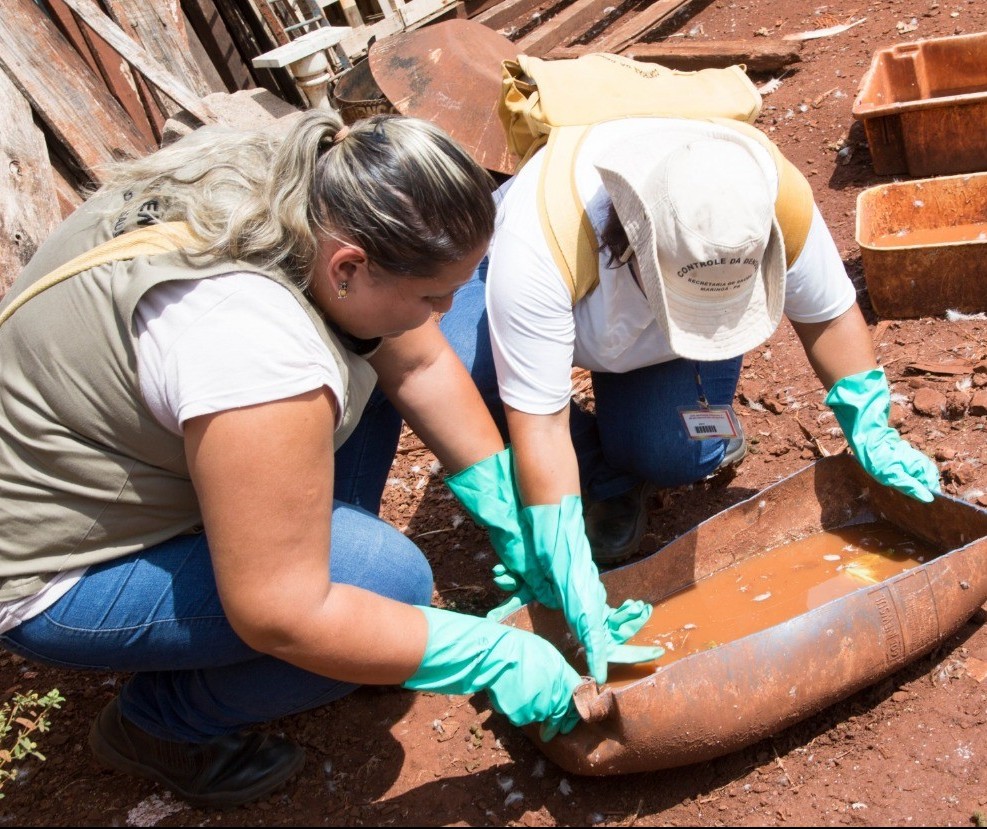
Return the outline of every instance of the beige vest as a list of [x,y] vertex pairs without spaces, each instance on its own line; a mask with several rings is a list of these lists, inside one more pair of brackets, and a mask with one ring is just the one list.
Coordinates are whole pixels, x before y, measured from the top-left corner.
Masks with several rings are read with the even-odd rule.
[[[287,287],[301,304],[339,365],[345,390],[343,421],[335,436],[337,448],[355,428],[377,378],[367,361],[344,348],[317,308],[285,274],[243,262],[196,266],[177,251],[96,266],[39,293],[17,309],[0,328],[0,602],[32,595],[56,572],[111,560],[161,542],[201,525],[200,509],[189,476],[182,439],[163,428],[148,411],[141,394],[137,372],[134,309],[147,290],[162,282],[203,278],[235,271],[248,271],[264,275]],[[153,206],[125,204],[114,214],[105,199],[94,199],[71,215],[41,247],[0,304],[0,311],[42,277],[75,257],[136,226]]]

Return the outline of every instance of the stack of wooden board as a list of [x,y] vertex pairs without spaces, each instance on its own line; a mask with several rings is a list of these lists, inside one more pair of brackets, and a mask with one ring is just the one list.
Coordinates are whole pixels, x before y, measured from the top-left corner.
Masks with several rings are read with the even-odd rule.
[[160,145],[167,120],[178,113],[189,114],[202,124],[216,119],[203,97],[265,86],[295,104],[302,100],[286,72],[280,82],[270,70],[253,70],[249,58],[273,44],[251,31],[247,38],[250,3],[207,0],[104,0],[101,5],[93,0],[8,0],[0,27],[0,97],[6,122],[0,140],[0,230],[0,296],[53,227],[79,204],[91,188],[99,185],[107,162],[143,156]]
[[679,69],[692,69],[743,64],[752,71],[772,71],[799,60],[801,45],[797,42],[768,37],[728,41],[692,40],[679,31],[696,14],[709,4],[709,0],[639,0],[617,4],[607,0],[501,0],[495,4],[488,1],[478,5],[470,18],[499,30],[516,44],[519,52],[543,58],[569,58],[592,52],[617,53]]

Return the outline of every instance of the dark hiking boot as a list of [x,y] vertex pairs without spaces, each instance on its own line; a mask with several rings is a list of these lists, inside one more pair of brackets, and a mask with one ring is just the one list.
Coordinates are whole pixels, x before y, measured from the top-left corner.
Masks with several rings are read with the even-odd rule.
[[654,488],[651,484],[643,482],[623,494],[599,501],[585,501],[584,520],[593,560],[599,565],[606,566],[618,563],[632,556],[637,550],[647,528],[647,516],[646,503]]
[[155,738],[123,718],[116,698],[105,707],[91,727],[88,743],[98,761],[116,770],[156,781],[194,806],[227,807],[243,804],[271,793],[296,774],[304,765],[304,749],[285,739],[257,733],[250,733],[220,736],[203,743],[176,742]]

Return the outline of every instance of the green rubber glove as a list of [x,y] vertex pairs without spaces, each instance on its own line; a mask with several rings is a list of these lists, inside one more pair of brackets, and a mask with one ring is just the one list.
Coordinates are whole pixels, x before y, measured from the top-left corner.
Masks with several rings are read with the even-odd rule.
[[639,600],[626,600],[620,607],[614,609],[608,608],[607,627],[613,641],[617,644],[622,644],[634,636],[643,626],[651,616],[653,609],[652,604]]
[[[653,606],[643,601],[627,599],[618,609],[607,606],[606,624],[609,640],[607,647],[607,663],[612,664],[635,664],[646,661],[654,661],[664,655],[665,650],[657,646],[627,646],[623,644],[637,633],[649,619],[653,610]],[[499,622],[535,598],[529,589],[501,565],[494,568],[496,576],[495,583],[507,591],[516,591],[510,598],[487,613],[486,618]]]
[[[607,626],[615,643],[622,644],[634,636],[649,619],[653,609],[651,605],[643,601],[628,599],[617,609],[608,607]],[[495,584],[504,591],[513,594],[508,601],[487,613],[487,617],[498,622],[518,608],[534,600],[534,595],[521,580],[501,564],[493,568]]]
[[520,516],[521,503],[514,476],[513,451],[509,447],[445,479],[446,484],[477,524],[486,528],[495,551],[505,568],[520,577],[530,589],[537,600],[551,608],[559,606],[547,575],[526,540]]
[[[606,604],[606,592],[600,580],[598,570],[592,559],[583,519],[582,500],[579,496],[565,496],[560,504],[526,507],[521,514],[530,528],[533,548],[541,566],[550,577],[570,629],[585,649],[589,673],[601,686],[607,679],[607,661],[636,662],[651,661],[665,653],[661,648],[625,646],[614,639],[613,632],[619,637],[630,631],[636,632],[650,614],[651,607],[626,603],[615,612]],[[640,624],[634,627],[639,618]]]
[[468,694],[483,690],[488,694],[493,708],[506,716],[517,727],[540,722],[540,737],[546,742],[559,733],[568,733],[580,721],[571,696],[581,678],[548,641],[532,633],[484,619],[429,607],[418,607],[426,616],[429,629],[425,653],[417,672],[402,685],[407,689],[454,694]]
[[888,423],[890,407],[890,389],[883,369],[877,368],[843,378],[833,385],[824,402],[832,408],[848,442],[864,470],[882,484],[892,487],[922,502],[932,502],[935,493],[940,491],[939,471],[932,460],[908,444]]

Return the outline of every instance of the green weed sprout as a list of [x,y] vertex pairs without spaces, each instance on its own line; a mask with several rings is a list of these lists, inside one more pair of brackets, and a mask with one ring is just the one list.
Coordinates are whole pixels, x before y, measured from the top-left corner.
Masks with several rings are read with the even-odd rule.
[[33,691],[26,694],[15,693],[12,700],[4,703],[0,708],[0,800],[4,797],[2,790],[5,783],[16,778],[18,769],[5,767],[12,762],[32,756],[44,762],[45,756],[38,751],[38,744],[30,737],[34,733],[46,733],[50,727],[49,712],[60,707],[65,700],[55,688],[42,696]]

